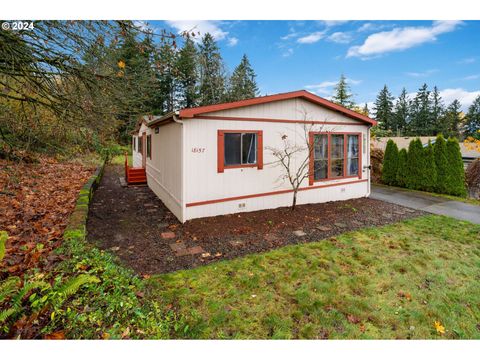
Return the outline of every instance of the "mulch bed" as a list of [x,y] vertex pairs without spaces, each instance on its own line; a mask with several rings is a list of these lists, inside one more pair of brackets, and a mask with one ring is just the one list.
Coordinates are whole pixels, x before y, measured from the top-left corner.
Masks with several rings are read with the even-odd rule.
[[376,200],[366,198],[343,201],[298,206],[294,212],[287,208],[281,208],[191,220],[182,225],[148,187],[120,187],[119,176],[123,175],[123,168],[118,166],[108,166],[101,183],[95,194],[90,210],[87,225],[88,239],[100,247],[114,252],[122,262],[134,269],[139,274],[156,274],[191,268],[223,259],[230,259],[248,254],[266,251],[286,245],[318,241],[345,232],[366,227],[383,225],[426,214],[423,212]]

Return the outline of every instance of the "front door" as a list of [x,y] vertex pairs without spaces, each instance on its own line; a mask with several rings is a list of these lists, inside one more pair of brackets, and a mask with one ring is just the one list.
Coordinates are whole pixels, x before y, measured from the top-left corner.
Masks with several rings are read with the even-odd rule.
[[142,168],[146,168],[146,133],[145,131],[142,135],[141,142],[142,140]]

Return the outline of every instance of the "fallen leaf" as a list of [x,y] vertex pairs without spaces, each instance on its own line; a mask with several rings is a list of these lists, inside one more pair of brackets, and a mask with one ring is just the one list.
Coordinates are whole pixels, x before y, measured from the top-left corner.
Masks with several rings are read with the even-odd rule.
[[445,327],[440,323],[442,322],[436,321],[434,323],[435,330],[436,328],[437,333],[442,334],[446,333],[445,332]]
[[360,322],[360,319],[354,315],[349,314],[348,316],[347,314],[347,320],[351,323],[356,324]]
[[61,340],[65,339],[65,336],[64,331],[58,331],[53,333],[45,335],[44,338],[44,339],[51,340]]

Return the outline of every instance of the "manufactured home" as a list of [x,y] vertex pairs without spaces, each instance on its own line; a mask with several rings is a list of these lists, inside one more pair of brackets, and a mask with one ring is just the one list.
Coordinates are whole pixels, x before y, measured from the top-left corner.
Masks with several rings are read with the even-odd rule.
[[285,178],[286,169],[278,163],[278,153],[290,147],[296,149],[290,159],[290,170],[295,171],[307,160],[307,175],[299,188],[297,204],[315,203],[366,197],[370,195],[370,126],[377,124],[374,120],[304,90],[254,98],[246,100],[179,110],[160,117],[142,117],[133,135],[133,168],[130,173],[130,182],[145,182],[181,222],[196,218],[290,206],[292,202],[293,189]]

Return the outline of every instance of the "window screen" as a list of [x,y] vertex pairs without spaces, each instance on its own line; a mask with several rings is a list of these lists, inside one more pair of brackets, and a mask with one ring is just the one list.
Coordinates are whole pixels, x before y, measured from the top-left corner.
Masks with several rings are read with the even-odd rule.
[[257,133],[225,133],[224,136],[224,162],[225,166],[245,165],[256,164],[257,158]]
[[344,134],[332,134],[331,137],[331,177],[344,177]]
[[314,136],[314,180],[326,179],[328,175],[328,134],[319,134]]
[[359,172],[359,147],[358,149],[359,144],[358,135],[348,135],[347,150],[347,175],[350,176],[357,175]]

